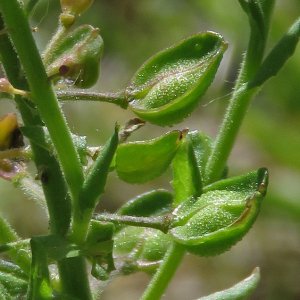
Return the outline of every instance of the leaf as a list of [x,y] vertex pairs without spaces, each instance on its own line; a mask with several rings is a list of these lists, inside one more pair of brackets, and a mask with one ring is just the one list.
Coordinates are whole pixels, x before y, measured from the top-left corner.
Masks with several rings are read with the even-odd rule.
[[163,136],[149,141],[133,142],[120,144],[116,152],[116,170],[119,178],[126,182],[134,184],[136,183],[140,184],[155,179],[164,173],[170,164],[180,144],[184,132],[178,131],[172,131]]
[[253,271],[250,276],[228,289],[212,294],[208,296],[199,298],[198,300],[239,300],[244,298],[252,293],[257,286],[259,282],[260,278],[260,274],[259,269],[258,267],[253,270]]
[[47,299],[51,297],[52,289],[50,282],[50,277],[48,267],[48,257],[44,247],[40,241],[39,237],[35,238],[35,237],[31,239],[32,259],[31,270],[31,274],[29,284],[29,288],[27,296],[27,299]]
[[40,126],[22,126],[20,129],[22,134],[26,137],[31,141],[40,147],[48,151],[53,151],[52,143],[50,137],[49,133],[46,127]]
[[198,131],[192,131],[187,134],[179,148],[172,162],[172,166],[174,177],[172,184],[175,196],[174,207],[180,204],[181,202],[190,197],[197,197],[200,195],[202,188],[202,180],[206,163],[210,154],[213,142],[213,139]]
[[266,192],[268,181],[268,171],[263,168],[256,171],[251,172],[245,175],[220,181],[204,188],[201,197],[195,198],[190,198],[180,204],[173,212],[174,218],[172,228],[169,232],[175,242],[185,246],[186,250],[194,254],[201,256],[208,256],[220,254],[229,249],[240,240],[249,230],[255,221],[260,210],[261,204]]
[[[56,153],[49,133],[46,127],[42,126],[24,126],[20,128],[21,133],[31,141],[40,147],[54,154]],[[75,146],[79,156],[82,164],[85,165],[86,161],[87,144],[86,137],[84,136],[79,136],[75,134],[71,134]]]
[[89,173],[79,194],[79,204],[81,212],[84,213],[85,210],[89,210],[94,209],[97,203],[99,196],[103,193],[106,184],[107,176],[109,172],[111,163],[114,157],[118,144],[119,139],[118,138],[119,126],[116,124],[114,132],[110,139],[106,143],[103,148],[100,154],[97,158],[92,167]]
[[262,64],[254,78],[249,82],[249,88],[253,88],[261,85],[271,77],[276,75],[286,62],[293,54],[295,50],[299,40],[300,34],[300,18],[298,18],[292,26],[288,30],[279,41],[271,51],[265,59]]
[[145,62],[132,78],[130,86],[126,90],[130,102],[129,104],[134,113],[143,119],[157,125],[164,126],[171,126],[182,121],[186,117],[196,108],[201,98],[214,78],[216,72],[223,54],[227,47],[227,44],[219,34],[211,32],[203,32],[187,38],[183,40],[179,43],[155,55]]

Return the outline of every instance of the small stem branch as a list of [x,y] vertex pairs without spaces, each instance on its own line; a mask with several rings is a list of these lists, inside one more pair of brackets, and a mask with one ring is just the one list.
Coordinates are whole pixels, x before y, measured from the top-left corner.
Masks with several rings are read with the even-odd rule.
[[84,91],[70,91],[66,90],[68,91],[57,91],[56,93],[58,100],[62,101],[71,100],[73,101],[76,100],[94,101],[105,102],[111,103],[119,106],[125,110],[128,106],[128,102],[123,92],[122,91],[117,93],[103,93]]
[[43,62],[45,66],[47,66],[51,63],[52,55],[52,51],[61,40],[62,37],[67,33],[67,29],[61,24],[59,24],[59,26],[56,32],[47,46],[43,54]]
[[166,254],[162,263],[152,279],[140,300],[160,300],[170,282],[174,275],[182,260],[186,251],[181,245],[174,243],[172,245]]
[[12,149],[0,151],[0,159],[11,158],[22,158],[31,159],[32,157],[32,153],[25,149],[19,149],[15,148],[17,149]]
[[120,225],[125,225],[143,227],[158,229],[164,233],[167,233],[168,230],[171,222],[170,221],[170,217],[168,216],[152,217],[140,217],[124,215],[110,214],[104,213],[106,214],[99,214],[95,216],[95,219],[99,221],[106,221],[114,223]]

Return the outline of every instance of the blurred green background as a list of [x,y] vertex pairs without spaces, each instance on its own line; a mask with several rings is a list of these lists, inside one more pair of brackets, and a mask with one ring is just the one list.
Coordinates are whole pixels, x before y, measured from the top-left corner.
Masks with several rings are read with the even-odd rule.
[[[250,274],[254,267],[260,266],[262,279],[257,289],[248,299],[296,300],[300,298],[300,142],[300,47],[276,78],[269,80],[252,103],[228,163],[230,176],[241,174],[260,167],[267,167],[270,172],[270,185],[258,220],[245,238],[228,252],[217,257],[203,258],[187,255],[165,295],[164,300],[191,300],[231,286]],[[198,129],[213,137],[217,134],[247,42],[249,30],[247,19],[236,0],[212,0],[208,1],[192,0],[96,0],[91,8],[81,16],[76,24],[87,23],[99,28],[105,44],[105,48],[99,82],[92,90],[113,92],[126,87],[135,71],[145,60],[155,53],[196,32],[211,30],[221,33],[229,44],[214,82],[206,94],[197,110],[187,120],[171,129]],[[89,144],[95,146],[104,143],[113,131],[116,119],[122,124],[135,115],[110,104],[75,102],[61,104],[73,133],[87,136]],[[25,198],[20,191],[1,179],[0,211],[23,238],[46,233],[48,227],[46,216],[34,202]],[[106,191],[99,204],[99,210],[114,211],[127,200],[143,192],[156,188],[172,189],[170,182],[172,174],[170,170],[164,176],[148,184],[131,186],[120,181],[114,172],[110,174]],[[41,52],[55,30],[60,9],[59,0],[41,0],[31,19],[32,28],[38,26],[38,32],[34,33]],[[109,284],[101,300],[139,299],[149,280],[150,276],[140,273],[119,279]],[[267,50],[268,51],[300,14],[300,0],[277,0]],[[155,138],[170,129],[147,125],[129,139],[134,140]],[[0,117],[15,110],[15,105],[7,100],[0,100]]]

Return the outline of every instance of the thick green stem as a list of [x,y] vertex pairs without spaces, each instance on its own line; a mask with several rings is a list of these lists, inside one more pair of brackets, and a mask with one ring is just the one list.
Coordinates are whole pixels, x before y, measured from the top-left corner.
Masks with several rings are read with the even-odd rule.
[[64,259],[58,262],[58,265],[60,278],[65,278],[61,281],[62,287],[62,291],[68,295],[72,296],[76,299],[87,300],[92,300],[89,283],[88,276],[86,269],[86,263],[84,257],[79,257]]
[[161,299],[161,298],[169,284],[181,262],[186,252],[184,248],[180,244],[173,243],[171,247],[166,254],[162,263],[152,279],[140,300],[157,300]]
[[[31,142],[32,156],[38,170],[44,169],[48,182],[42,182],[43,188],[47,203],[50,219],[50,229],[53,234],[58,234],[65,235],[68,231],[70,225],[71,211],[71,203],[66,186],[65,180],[62,174],[59,164],[54,156],[44,149]],[[2,58],[2,63],[9,81],[16,87],[24,89],[28,89],[28,84],[23,75],[17,55],[7,35],[0,35],[0,51]],[[24,99],[19,95],[15,95],[15,101],[22,117],[23,121],[26,126],[38,126],[42,124],[42,122],[34,105],[26,99]],[[0,28],[3,28],[4,25],[0,17]],[[19,183],[22,187],[22,183]]]
[[258,93],[259,88],[249,89],[247,84],[255,75],[261,64],[264,53],[266,41],[266,36],[261,33],[256,25],[252,23],[249,42],[235,86],[234,92],[231,99],[214,145],[213,149],[206,166],[204,177],[204,184],[206,185],[212,183],[220,178],[232,149],[252,98]]
[[17,0],[5,1],[7,0],[0,0],[0,6],[4,20],[9,30],[10,36],[18,54],[27,78],[30,88],[31,94],[49,131],[55,147],[67,182],[74,201],[78,198],[78,194],[84,180],[83,173],[78,155],[72,140],[71,134],[58,104],[54,91],[46,73],[40,56],[32,35],[31,30],[24,12]]
[[206,167],[204,179],[204,184],[206,185],[214,182],[220,178],[225,167],[227,161],[232,149],[251,100],[259,90],[259,88],[252,89],[248,91],[247,86],[246,84],[235,92],[231,100],[226,113],[218,135],[216,140],[215,145],[209,158]]
[[[0,0],[0,8],[10,32],[12,40],[21,60],[28,79],[32,94],[52,137],[74,200],[83,183],[83,175],[76,150],[73,144],[70,133],[63,117],[60,111],[58,103],[51,85],[48,81],[43,65],[31,34],[31,31],[23,11],[19,5],[18,0]],[[43,187],[49,211],[50,219],[50,228],[52,233],[57,234],[65,235],[69,227],[70,219],[70,199],[60,167],[54,156],[45,150],[32,143],[32,148],[35,162],[38,168],[43,167],[43,172],[46,172],[44,178]],[[58,265],[60,274],[60,281],[66,294],[74,295],[76,291],[81,290],[75,295],[79,300],[91,299],[91,294],[87,276],[85,263],[82,258],[72,260],[60,261]],[[19,64],[16,58],[14,50],[9,47],[9,42],[6,38],[1,45],[2,62],[11,83],[18,88],[27,89],[27,83],[19,69]],[[25,125],[32,126],[42,125],[40,119],[34,106],[25,99],[16,96],[16,101],[22,115]]]

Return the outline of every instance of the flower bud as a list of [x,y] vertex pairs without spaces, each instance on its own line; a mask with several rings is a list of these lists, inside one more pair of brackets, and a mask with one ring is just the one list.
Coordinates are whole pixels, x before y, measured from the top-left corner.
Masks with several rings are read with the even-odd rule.
[[0,78],[0,92],[3,92],[8,93],[22,95],[20,96],[26,97],[28,96],[28,92],[22,90],[16,89],[14,88],[8,80],[7,78]]
[[0,151],[3,150],[7,150],[13,148],[18,148],[24,146],[23,137],[18,126],[17,117],[15,113],[11,113],[6,115],[0,120]]
[[76,16],[77,16],[87,10],[93,2],[93,0],[60,0],[61,4],[62,12],[65,14],[70,14]]

